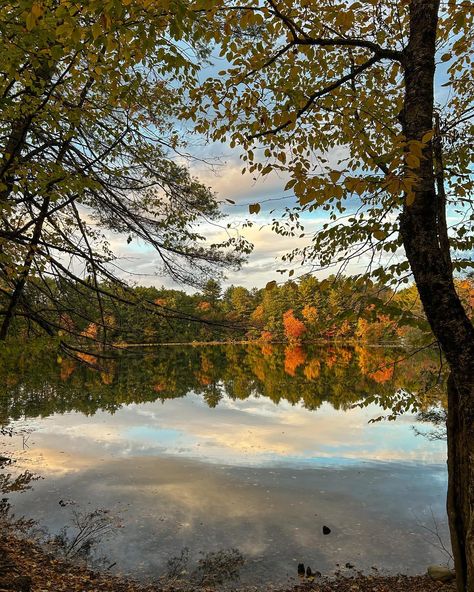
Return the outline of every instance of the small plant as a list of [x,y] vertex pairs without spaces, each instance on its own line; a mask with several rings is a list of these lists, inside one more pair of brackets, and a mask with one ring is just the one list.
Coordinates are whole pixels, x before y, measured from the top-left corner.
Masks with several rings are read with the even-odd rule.
[[241,552],[237,548],[223,549],[215,552],[201,553],[202,557],[198,561],[196,566],[191,572],[188,568],[189,560],[189,549],[185,546],[178,555],[168,560],[167,565],[166,574],[161,579],[161,585],[163,589],[171,588],[177,590],[190,591],[220,585],[230,581],[234,581],[238,579],[240,575],[240,569],[245,560]]
[[[18,530],[24,530],[29,528],[33,525],[34,521],[23,518],[19,519],[12,513],[8,495],[14,492],[21,492],[32,488],[31,482],[40,478],[27,470],[17,475],[9,473],[4,473],[0,474],[0,504],[0,524],[5,528],[9,526],[14,527]],[[7,464],[11,464],[10,460]]]
[[187,567],[189,560],[189,547],[184,547],[181,551],[179,555],[171,558],[167,561],[166,568],[166,572],[165,579],[167,583],[175,582],[183,579],[183,578],[187,573]]
[[102,508],[95,509],[91,511],[84,511],[75,507],[77,502],[60,500],[59,504],[63,507],[72,507],[71,513],[72,517],[71,524],[63,527],[50,541],[53,545],[65,558],[72,559],[89,559],[93,550],[100,541],[116,529],[122,527],[117,518],[111,514],[109,510]]
[[240,569],[244,562],[244,557],[238,549],[233,548],[206,553],[198,562],[198,566],[191,575],[191,577],[195,584],[201,587],[219,585],[229,581],[234,581],[238,579],[240,574]]

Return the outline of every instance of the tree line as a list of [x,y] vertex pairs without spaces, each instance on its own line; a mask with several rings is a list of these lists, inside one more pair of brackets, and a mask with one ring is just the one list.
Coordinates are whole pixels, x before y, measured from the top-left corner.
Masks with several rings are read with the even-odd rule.
[[[296,281],[290,280],[279,285],[273,284],[269,287],[249,289],[233,285],[225,289],[217,280],[209,279],[202,289],[191,293],[176,289],[137,286],[126,290],[127,301],[122,301],[124,294],[113,285],[103,285],[103,292],[115,291],[110,299],[102,298],[101,306],[85,292],[71,289],[58,292],[55,297],[57,305],[55,310],[44,314],[49,324],[58,327],[60,338],[71,345],[80,345],[84,350],[93,349],[104,343],[122,347],[132,344],[175,343],[258,340],[266,342],[287,342],[293,344],[319,341],[357,341],[369,343],[419,344],[432,338],[415,286],[411,286],[397,291],[364,279],[348,276],[331,276],[322,281],[309,274]],[[456,280],[457,290],[470,317],[474,317],[474,276]],[[19,317],[13,323],[14,334],[18,337],[38,336],[42,333],[27,319]],[[42,303],[38,300],[35,306],[40,307]]]

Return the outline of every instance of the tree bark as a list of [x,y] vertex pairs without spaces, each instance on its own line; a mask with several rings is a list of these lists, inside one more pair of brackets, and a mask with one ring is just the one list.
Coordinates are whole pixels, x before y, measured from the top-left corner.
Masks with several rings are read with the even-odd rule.
[[[474,328],[465,311],[455,290],[452,266],[449,255],[449,239],[444,221],[445,211],[444,192],[436,189],[436,179],[432,143],[424,148],[420,166],[414,171],[417,177],[414,202],[410,205],[405,204],[400,220],[400,231],[405,249],[428,321],[443,350],[450,367],[448,413],[448,512],[458,588],[459,592],[474,592]],[[437,19],[440,0],[411,0],[410,5],[410,25],[409,42],[404,52],[405,98],[401,118],[403,131],[407,141],[414,140],[420,141],[425,133],[433,129],[434,101],[434,83]]]
[[[453,555],[455,562],[457,590],[471,592],[474,588],[474,475],[474,407],[472,403],[473,393],[463,392],[457,388],[454,374],[451,375],[448,381],[448,419],[447,423],[448,433],[448,493],[447,506],[451,537]],[[469,385],[469,378],[465,382]]]

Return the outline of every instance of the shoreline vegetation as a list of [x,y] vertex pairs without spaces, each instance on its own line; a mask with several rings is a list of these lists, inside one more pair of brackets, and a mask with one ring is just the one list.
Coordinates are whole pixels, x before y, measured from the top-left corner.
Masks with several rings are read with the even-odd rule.
[[[262,339],[232,340],[227,340],[172,342],[133,343],[120,343],[112,344],[112,347],[118,349],[141,348],[167,346],[169,347],[188,346],[192,347],[213,346],[236,345],[252,345],[262,343]],[[348,347],[362,344],[366,347],[390,347],[403,348],[403,344],[395,341],[387,341],[367,342],[362,340],[352,339],[318,339],[304,342],[304,346],[320,346],[331,345],[343,347]],[[280,345],[282,346],[288,343],[283,340],[270,342],[276,346]]]
[[[64,560],[45,550],[34,539],[19,537],[8,531],[3,533],[0,539],[0,592],[195,592],[202,589],[208,592],[219,589],[219,586],[198,587],[189,582],[182,586],[175,583],[160,582],[154,583],[139,582],[128,576],[115,575],[104,571],[90,569],[82,563]],[[455,590],[454,584],[432,580],[428,575],[409,576],[400,574],[393,575],[365,574],[356,571],[353,575],[343,575],[323,576],[312,581],[302,580],[298,583],[289,581],[277,586],[269,584],[265,585],[239,587],[238,581],[232,585],[232,589],[246,592],[434,592]]]
[[[91,348],[108,346],[113,348],[150,347],[154,345],[190,345],[255,342],[300,344],[311,343],[382,343],[415,346],[433,339],[414,285],[396,291],[388,286],[349,276],[332,276],[320,282],[315,276],[306,276],[297,281],[290,280],[278,286],[275,282],[264,288],[248,289],[242,286],[231,286],[226,289],[216,280],[210,278],[201,290],[191,294],[175,289],[138,286],[128,289],[127,296],[118,292],[102,298],[100,306],[79,290],[64,291],[56,295],[58,309],[49,311],[48,324],[56,329],[48,338],[59,340],[74,353],[75,346],[84,351]],[[13,322],[10,337],[25,340],[46,334],[37,325],[19,315]],[[474,278],[456,279],[456,287],[470,317],[474,317]]]

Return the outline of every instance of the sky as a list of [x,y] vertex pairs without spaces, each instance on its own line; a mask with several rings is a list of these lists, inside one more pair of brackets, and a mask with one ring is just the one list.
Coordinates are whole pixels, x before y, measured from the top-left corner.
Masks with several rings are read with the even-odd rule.
[[[276,271],[291,267],[282,261],[282,256],[296,248],[309,244],[309,237],[329,219],[327,213],[321,210],[311,214],[305,213],[303,218],[305,234],[304,238],[280,236],[271,230],[272,218],[279,218],[286,207],[297,205],[295,196],[284,188],[289,178],[280,172],[272,172],[264,178],[253,179],[254,174],[241,174],[243,166],[238,148],[232,149],[227,144],[207,143],[202,139],[191,135],[195,144],[191,143],[189,147],[190,160],[181,159],[180,163],[189,167],[192,175],[214,191],[225,217],[219,225],[204,224],[198,228],[208,239],[209,243],[220,242],[228,237],[227,224],[232,223],[234,237],[237,232],[254,245],[253,251],[239,271],[227,271],[222,281],[223,288],[233,285],[240,285],[250,288],[262,288],[270,281],[284,282],[289,276]],[[177,284],[170,278],[160,274],[160,263],[156,252],[145,244],[135,241],[128,245],[125,235],[109,235],[109,241],[113,251],[118,257],[118,265],[123,271],[119,273],[138,285],[175,288],[193,292],[193,288]],[[447,80],[447,63],[438,63],[436,75],[436,100],[441,105],[449,102],[449,90],[441,85]],[[352,260],[343,273],[348,275],[366,271],[369,257]],[[202,77],[216,75],[217,71],[228,65],[225,59],[215,57],[217,64],[204,67]],[[337,168],[337,161],[343,156],[344,148],[339,147],[324,155]],[[295,264],[293,280],[312,270],[308,267],[303,268]],[[314,272],[320,279],[338,271],[337,265],[329,270]],[[259,202],[261,209],[258,215],[250,215],[248,205]],[[460,219],[448,211],[448,224]],[[253,222],[253,227],[241,227],[248,219]],[[404,259],[404,252],[400,250],[394,256],[399,259]],[[189,132],[183,123],[183,133]],[[230,199],[234,204],[225,201]]]
[[[203,224],[199,228],[210,244],[228,239],[226,224],[232,223],[234,236],[238,233],[254,245],[253,252],[238,271],[227,270],[221,282],[224,288],[233,285],[262,288],[270,281],[284,282],[288,278],[287,274],[278,273],[278,269],[291,268],[282,261],[282,256],[296,248],[308,245],[308,237],[329,220],[327,213],[321,211],[304,215],[305,238],[282,237],[271,230],[272,218],[279,218],[285,208],[297,205],[297,200],[292,192],[283,190],[290,177],[276,171],[254,181],[254,174],[242,174],[243,162],[240,158],[241,151],[224,143],[208,142],[202,137],[194,133],[186,122],[177,122],[178,129],[189,141],[187,148],[190,159],[178,157],[178,162],[189,168],[191,173],[215,193],[225,217],[219,225]],[[193,293],[195,288],[176,283],[169,277],[160,273],[160,260],[155,251],[142,242],[133,241],[127,244],[127,235],[106,234],[113,251],[118,257],[117,263],[123,271],[118,273],[139,285],[174,288]],[[200,76],[201,80],[218,75],[218,71],[230,66],[226,59],[220,57],[218,46],[213,52],[210,63],[204,64]],[[344,148],[338,147],[323,156],[337,168],[337,162],[345,152]],[[367,260],[355,261],[345,270],[347,274],[360,272],[366,269]],[[303,268],[297,264],[294,268],[293,280],[310,271],[309,267]],[[250,215],[248,205],[259,202],[261,209],[258,215]],[[332,270],[315,273],[321,279],[338,270],[336,266]],[[251,228],[241,226],[249,219],[254,223]],[[226,200],[236,202],[231,205]]]
[[[304,222],[304,237],[284,237],[276,234],[271,228],[272,219],[280,216],[285,208],[297,205],[293,192],[283,190],[289,178],[277,171],[256,180],[248,173],[242,175],[243,164],[236,149],[232,150],[225,145],[213,144],[199,149],[202,160],[213,162],[213,166],[198,160],[189,162],[191,173],[215,192],[225,218],[217,224],[206,224],[199,227],[210,243],[225,240],[228,235],[227,224],[232,224],[231,235],[241,234],[254,245],[253,251],[239,271],[226,270],[222,284],[224,288],[233,284],[249,288],[265,286],[267,282],[275,280],[282,282],[289,277],[276,271],[291,267],[282,261],[282,256],[295,248],[307,245],[309,236],[329,220],[327,213],[322,211],[306,215]],[[160,274],[158,256],[151,248],[141,242],[134,241],[128,245],[125,235],[113,235],[109,237],[112,248],[119,258],[119,265],[135,283],[148,286],[177,288],[193,292],[192,288],[175,284],[170,278]],[[365,268],[366,261],[354,261],[346,272],[355,273]],[[259,202],[261,209],[258,215],[250,214],[248,205]],[[294,278],[309,271],[309,267],[303,268],[296,264]],[[317,273],[318,277],[325,277],[338,268]],[[340,156],[340,148],[332,154],[335,162]],[[241,227],[248,219],[253,222],[253,227]]]

